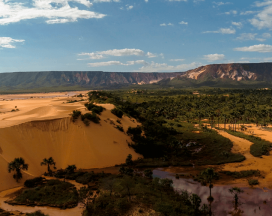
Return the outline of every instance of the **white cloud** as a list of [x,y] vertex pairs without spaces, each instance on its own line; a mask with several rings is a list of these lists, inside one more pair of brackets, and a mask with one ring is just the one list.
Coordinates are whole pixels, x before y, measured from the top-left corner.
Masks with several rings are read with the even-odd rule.
[[267,58],[262,59],[266,62],[272,62],[272,57],[269,57]]
[[252,34],[254,33],[241,33],[243,34],[239,34],[241,35],[235,39],[243,41],[248,40],[255,40],[255,38],[257,34],[257,33]]
[[214,33],[229,34],[235,34],[236,32],[236,30],[232,28],[220,28],[219,30],[215,31],[206,31],[202,33]]
[[101,51],[89,53],[81,53],[77,55],[85,56],[89,56],[90,59],[100,59],[105,58],[105,56],[139,56],[144,56],[145,52],[139,49],[130,49],[124,48],[126,49],[116,49],[104,51]]
[[236,10],[232,10],[224,13],[227,15],[232,15],[230,14],[236,15],[238,12]]
[[272,52],[272,47],[271,45],[259,44],[260,45],[255,45],[247,47],[240,47],[233,49],[236,51],[251,52],[258,52],[263,53],[268,52]]
[[13,39],[9,37],[0,37],[0,47],[5,48],[17,48],[12,44],[16,43],[21,42],[19,43],[26,41],[24,40]]
[[148,0],[145,0],[145,2],[148,2]]
[[152,58],[157,57],[157,54],[154,54],[150,52],[147,52],[146,56],[149,58]]
[[263,2],[256,2],[256,6],[259,7],[265,7],[255,15],[253,19],[250,20],[250,23],[255,27],[259,29],[268,28],[268,29],[272,29],[272,0],[267,0]]
[[242,28],[243,24],[240,22],[232,22],[232,25],[236,26],[238,28]]
[[230,2],[213,2],[213,4],[215,4],[217,6],[228,5],[233,3]]
[[170,2],[187,2],[187,0],[167,0]]
[[262,34],[263,38],[270,38],[271,36],[271,34],[269,33],[264,33]]
[[188,25],[188,22],[182,21],[180,22],[179,23],[179,24],[184,25]]
[[179,62],[184,61],[186,59],[171,59],[168,61]]
[[226,57],[225,56],[224,54],[208,54],[210,55],[205,55],[203,56],[205,60],[209,61],[210,62],[215,61],[222,60]]
[[123,63],[119,61],[112,61],[102,62],[88,63],[88,66],[95,67],[99,67],[108,66],[117,65],[128,66],[138,64],[147,65],[148,63],[146,61],[142,60],[138,60],[136,61],[127,61],[127,63]]
[[31,0],[31,6],[26,6],[22,3],[16,3],[8,1],[0,0],[0,25],[4,25],[12,23],[20,22],[22,20],[26,20],[40,18],[45,18],[47,23],[50,24],[71,22],[75,22],[79,19],[104,18],[106,15],[87,10],[82,10],[77,7],[71,7],[69,2],[75,2],[79,4],[83,5],[87,7],[91,7],[92,3],[87,0],[42,0],[44,1],[38,0]]
[[241,12],[240,15],[248,15],[257,13],[257,11],[244,11],[246,12]]
[[130,5],[131,6],[127,6],[127,10],[129,10],[133,9],[134,6]]
[[169,65],[165,63],[158,63],[152,62],[142,67],[137,70],[134,71],[139,72],[159,72],[164,71],[162,72],[170,71],[174,71],[178,72],[179,71],[183,71],[191,69],[198,67],[202,65],[201,63],[193,62],[189,64],[183,64],[175,66]]
[[171,23],[165,24],[167,23],[163,23],[159,25],[162,26],[168,26],[166,25],[170,26],[172,26],[175,25]]

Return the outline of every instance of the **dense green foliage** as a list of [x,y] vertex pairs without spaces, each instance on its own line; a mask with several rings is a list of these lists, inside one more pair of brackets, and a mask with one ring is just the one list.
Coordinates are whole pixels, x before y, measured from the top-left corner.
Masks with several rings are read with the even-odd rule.
[[37,177],[33,179],[29,179],[24,182],[24,186],[28,188],[33,188],[39,186],[37,185],[42,185],[44,181],[44,178],[41,177]]
[[245,171],[236,172],[238,171],[233,172],[229,171],[220,171],[220,173],[230,176],[232,176],[232,177],[237,179],[242,178],[246,178],[255,176],[256,177],[260,177],[261,175],[260,171],[258,170],[243,170]]
[[205,205],[201,207],[201,199],[195,194],[189,194],[186,190],[179,193],[174,190],[172,186],[172,180],[168,179],[162,179],[156,178],[152,180],[145,178],[133,176],[121,175],[116,176],[112,176],[103,180],[101,187],[103,191],[95,200],[95,201],[88,204],[83,214],[85,216],[93,216],[91,215],[99,216],[110,215],[115,216],[131,214],[133,210],[135,213],[139,213],[148,211],[152,209],[164,215],[174,216],[179,215],[190,216],[188,215],[202,216],[207,215],[207,206]]
[[86,103],[85,106],[88,110],[94,112],[92,113],[101,114],[102,111],[106,109],[101,106],[98,106],[92,103]]
[[57,180],[50,180],[45,183],[34,188],[24,190],[22,193],[17,196],[14,200],[9,203],[13,204],[36,205],[41,205],[48,206],[66,208],[71,208],[76,206],[78,202],[78,193],[75,187],[70,183]]
[[123,114],[122,110],[118,109],[119,108],[115,108],[111,110],[111,114],[112,113],[118,117],[118,118],[122,118]]

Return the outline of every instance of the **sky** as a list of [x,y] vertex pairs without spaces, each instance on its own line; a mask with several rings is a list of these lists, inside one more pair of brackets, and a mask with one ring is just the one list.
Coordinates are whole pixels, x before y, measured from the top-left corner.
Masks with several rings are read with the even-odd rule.
[[123,72],[171,72],[184,71],[208,64],[231,63],[241,63],[272,62],[272,0],[255,1],[251,0],[230,0],[226,1],[200,0],[0,0],[0,72],[35,71],[100,71]]

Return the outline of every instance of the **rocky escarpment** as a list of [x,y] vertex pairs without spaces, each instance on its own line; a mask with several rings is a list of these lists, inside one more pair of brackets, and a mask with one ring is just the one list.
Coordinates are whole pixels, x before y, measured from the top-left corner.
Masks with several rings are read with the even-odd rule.
[[73,71],[69,72],[65,71],[51,71],[49,72],[26,72],[4,73],[0,73],[0,89],[11,89],[9,90],[18,89],[22,90],[26,89],[43,88],[58,87],[63,86],[61,87],[75,86],[87,88],[94,88],[98,87],[103,88],[109,88],[113,86],[119,86],[137,84],[148,84],[158,82],[163,79],[173,78],[183,73],[153,73],[121,72],[105,72],[99,71],[81,72]]

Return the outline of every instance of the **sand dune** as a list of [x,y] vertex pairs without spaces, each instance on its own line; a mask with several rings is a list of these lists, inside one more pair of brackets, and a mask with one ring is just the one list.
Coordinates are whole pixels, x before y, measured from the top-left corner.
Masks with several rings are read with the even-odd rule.
[[[67,103],[67,98],[60,99],[58,98],[33,99],[6,101],[0,101],[0,110],[10,108],[17,106],[20,111],[14,112],[6,112],[0,114],[0,170],[1,174],[0,181],[0,191],[21,185],[25,179],[43,174],[46,170],[46,167],[41,167],[40,164],[43,158],[53,157],[56,162],[57,169],[64,168],[68,165],[73,164],[82,169],[99,168],[113,166],[124,162],[128,154],[132,154],[134,160],[142,156],[135,153],[134,150],[129,148],[127,142],[131,142],[131,139],[124,133],[115,128],[117,117],[113,115],[110,111],[114,106],[110,104],[101,105],[107,109],[102,114],[100,124],[96,124],[91,122],[89,126],[85,126],[79,118],[76,122],[72,121],[70,115],[75,109],[87,112],[84,106],[85,102]],[[16,157],[23,157],[29,166],[28,174],[24,173],[24,178],[19,185],[14,180],[11,173],[7,173],[7,163],[11,161]],[[135,127],[139,124],[135,121],[125,116],[120,120],[125,132],[129,126]]]

